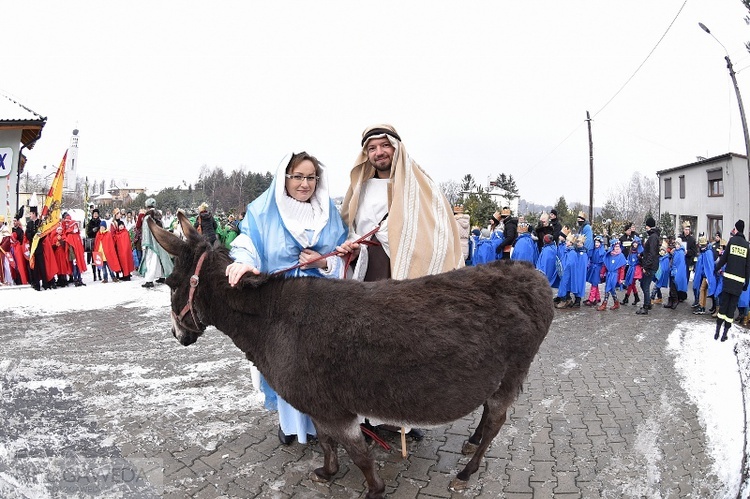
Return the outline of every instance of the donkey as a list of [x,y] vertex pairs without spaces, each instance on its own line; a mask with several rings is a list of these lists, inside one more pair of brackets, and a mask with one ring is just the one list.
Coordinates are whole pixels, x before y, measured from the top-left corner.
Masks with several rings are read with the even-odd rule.
[[211,325],[224,332],[257,368],[281,397],[314,420],[325,463],[310,475],[316,481],[330,481],[339,470],[337,444],[341,444],[366,478],[369,499],[384,498],[385,484],[378,474],[359,425],[362,416],[405,426],[434,426],[457,420],[483,405],[481,420],[462,450],[473,457],[451,483],[453,490],[463,490],[506,419],[507,410],[520,392],[531,363],[551,325],[554,313],[548,281],[528,263],[503,261],[410,280],[369,282],[316,278],[289,278],[278,275],[245,275],[235,288],[230,286],[224,270],[232,261],[225,248],[211,248],[181,213],[177,216],[188,241],[184,241],[148,221],[155,238],[175,260],[174,272],[165,280],[171,289],[172,333],[183,346],[191,345]]

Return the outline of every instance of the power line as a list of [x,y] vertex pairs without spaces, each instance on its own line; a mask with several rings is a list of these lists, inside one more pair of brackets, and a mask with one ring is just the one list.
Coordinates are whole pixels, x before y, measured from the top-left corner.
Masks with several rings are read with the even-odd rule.
[[620,88],[593,116],[595,117],[609,105],[629,83],[636,75],[645,64],[666,36],[674,24],[687,3],[687,0],[685,0],[664,33],[640,65],[636,69],[633,73]]

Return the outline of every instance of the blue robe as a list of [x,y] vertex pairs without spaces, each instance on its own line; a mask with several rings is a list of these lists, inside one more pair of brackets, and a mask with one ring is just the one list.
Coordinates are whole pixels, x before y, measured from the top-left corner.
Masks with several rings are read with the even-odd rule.
[[674,250],[672,257],[672,262],[670,270],[671,281],[675,283],[678,292],[682,292],[687,293],[688,283],[686,271],[685,254],[685,248],[679,247]]
[[568,293],[572,293],[575,297],[581,297],[585,294],[586,284],[586,270],[588,266],[588,257],[585,248],[576,248],[572,247],[567,249],[563,263],[563,273],[558,290],[558,297],[567,297]]
[[666,253],[662,256],[660,256],[659,264],[659,268],[657,271],[657,275],[656,286],[659,288],[665,288],[669,286],[670,268],[670,253]]
[[708,296],[713,296],[716,292],[716,277],[714,272],[715,264],[714,252],[709,245],[707,248],[699,253],[695,266],[693,284],[694,291],[699,291],[700,289],[703,278],[706,278],[708,284],[707,293]]
[[[640,251],[633,251],[631,250],[627,258],[627,263],[628,267],[625,278],[625,285],[629,286],[634,283],[636,269],[640,262],[639,255]],[[637,249],[641,249],[641,245],[638,245]]]
[[747,309],[750,305],[750,287],[747,287],[749,288],[745,290],[741,293],[738,304],[738,308],[740,308]]
[[[299,254],[304,248],[309,248],[323,255],[331,252],[346,240],[348,231],[333,201],[327,196],[321,196],[320,203],[328,202],[328,219],[324,226],[317,231],[308,230],[296,238],[285,225],[277,204],[276,198],[283,191],[277,185],[277,179],[283,183],[286,161],[282,163],[276,176],[267,190],[247,206],[246,215],[240,223],[241,235],[234,240],[230,255],[237,261],[251,264],[263,272],[270,273],[287,269],[299,263]],[[310,417],[296,409],[280,397],[261,374],[260,390],[265,394],[265,407],[270,410],[278,410],[280,426],[286,435],[297,435],[297,440],[301,443],[307,443],[307,435],[316,436],[316,431]],[[325,275],[317,267],[304,270],[298,268],[286,272],[285,276],[318,277],[337,277],[337,275]],[[253,249],[243,245],[246,240],[242,235],[251,238]]]
[[531,237],[529,232],[519,234],[516,240],[513,251],[511,255],[511,260],[523,260],[528,261],[534,265],[538,258],[538,248],[536,242]]
[[551,243],[544,245],[536,263],[536,269],[543,273],[547,279],[551,287],[555,288],[559,287],[560,277],[557,271],[557,246],[553,241]]
[[598,286],[601,281],[600,275],[606,253],[605,249],[601,244],[598,248],[594,247],[589,256],[589,264],[586,281],[594,286]]
[[584,247],[589,258],[594,248],[594,238],[592,228],[589,223],[584,223],[579,229],[578,233],[585,236]]
[[495,260],[497,256],[496,251],[495,253],[498,240],[494,240],[490,238],[488,239],[479,239],[476,246],[473,257],[473,262],[474,266],[488,263]]
[[611,252],[607,252],[604,263],[607,270],[607,274],[605,284],[605,292],[610,293],[615,292],[619,281],[619,269],[626,265],[626,260],[623,254],[612,255]]

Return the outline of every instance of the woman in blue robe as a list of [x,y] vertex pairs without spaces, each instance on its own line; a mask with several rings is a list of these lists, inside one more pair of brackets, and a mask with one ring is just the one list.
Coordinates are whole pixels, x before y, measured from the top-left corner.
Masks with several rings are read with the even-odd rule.
[[[334,251],[336,247],[345,241],[348,232],[328,192],[328,183],[325,169],[316,158],[304,152],[284,157],[269,188],[247,206],[245,218],[240,222],[240,234],[232,242],[230,255],[235,261],[227,267],[227,274],[230,284],[234,286],[247,271],[257,274],[261,272],[272,273],[281,271],[290,277],[317,277],[338,278],[343,276],[344,262],[339,256],[329,256],[323,259],[315,260]],[[308,435],[315,436],[316,432],[310,417],[298,411],[280,397],[261,375],[261,390],[265,396],[265,405],[270,410],[279,410],[279,439],[284,444],[291,444],[295,435],[300,443],[307,443]],[[289,270],[299,263],[303,266]]]

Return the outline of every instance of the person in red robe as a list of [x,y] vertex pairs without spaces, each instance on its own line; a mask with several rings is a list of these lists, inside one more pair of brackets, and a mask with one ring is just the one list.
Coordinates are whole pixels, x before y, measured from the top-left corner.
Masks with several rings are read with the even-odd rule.
[[62,222],[55,229],[55,233],[48,236],[52,241],[54,255],[57,266],[57,287],[66,287],[72,280],[72,273],[73,273],[71,261],[68,257],[68,245],[65,238]]
[[111,277],[113,282],[119,282],[116,273],[122,270],[118,260],[113,238],[112,233],[108,230],[106,221],[101,221],[100,225],[100,229],[97,233],[94,243],[94,251],[99,253],[102,262],[103,276],[102,283],[108,283],[108,272]]
[[82,280],[82,273],[87,270],[85,255],[80,229],[76,221],[74,221],[70,215],[65,215],[63,220],[64,234],[65,239],[68,246],[68,259],[71,261],[73,280],[75,286],[85,286]]
[[131,280],[131,275],[134,269],[133,250],[129,232],[126,228],[125,224],[121,217],[120,211],[116,209],[114,218],[110,227],[112,234],[118,261],[121,269],[121,275],[120,279],[127,281]]
[[54,251],[54,239],[57,234],[49,234],[49,235],[42,237],[38,244],[43,248],[44,272],[45,270],[44,280],[47,285],[47,288],[56,288],[55,277],[58,273],[58,266]]
[[11,236],[11,251],[13,256],[15,267],[11,269],[14,281],[17,284],[29,284],[28,265],[28,258],[25,253],[25,239],[23,229],[20,232],[23,241],[18,241],[18,232],[14,230]]

